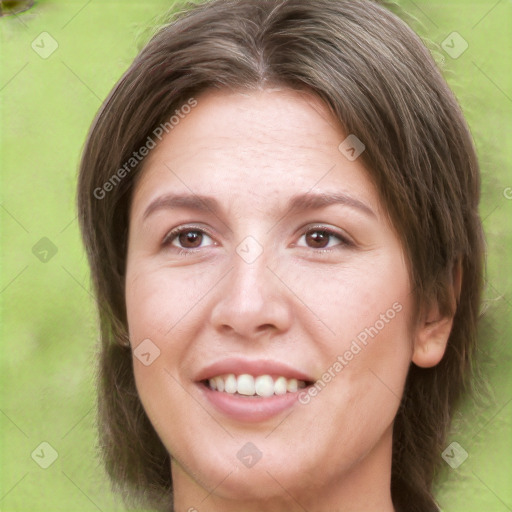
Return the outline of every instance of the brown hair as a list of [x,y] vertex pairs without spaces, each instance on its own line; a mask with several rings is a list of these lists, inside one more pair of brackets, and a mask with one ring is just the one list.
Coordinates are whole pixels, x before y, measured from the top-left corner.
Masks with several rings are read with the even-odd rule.
[[383,7],[367,0],[216,0],[189,5],[153,36],[114,88],[97,115],[84,148],[78,187],[79,219],[90,263],[100,316],[101,342],[99,369],[99,427],[101,448],[108,472],[116,486],[134,502],[166,511],[173,497],[169,455],[150,423],[137,395],[127,334],[124,288],[129,204],[136,176],[143,166],[138,163],[124,173],[117,172],[178,107],[208,89],[250,89],[276,85],[311,91],[325,102],[348,134],[355,134],[367,147],[361,156],[401,241],[408,263],[417,314],[433,300],[438,300],[442,313],[451,311],[448,290],[454,265],[458,260],[463,270],[462,287],[445,356],[436,367],[425,369],[411,364],[403,398],[394,425],[391,493],[396,511],[437,511],[431,487],[455,404],[468,389],[476,342],[484,269],[484,240],[478,210],[480,183],[478,164],[470,134],[458,104],[421,40],[403,21]]

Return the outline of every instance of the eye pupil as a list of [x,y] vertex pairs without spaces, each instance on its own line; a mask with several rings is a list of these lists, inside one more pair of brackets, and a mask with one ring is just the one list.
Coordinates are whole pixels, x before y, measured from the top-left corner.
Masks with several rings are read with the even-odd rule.
[[179,234],[179,241],[182,246],[187,246],[187,244],[192,244],[192,246],[188,245],[188,247],[196,247],[201,244],[202,238],[202,234],[197,231],[187,231]]

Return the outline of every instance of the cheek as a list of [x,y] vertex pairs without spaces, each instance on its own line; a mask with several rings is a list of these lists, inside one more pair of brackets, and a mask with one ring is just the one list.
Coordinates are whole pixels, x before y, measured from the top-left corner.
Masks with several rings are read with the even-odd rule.
[[[311,418],[327,409],[334,412],[337,419],[333,424],[346,425],[355,439],[364,437],[373,429],[381,431],[391,424],[399,405],[412,354],[412,342],[409,330],[409,319],[412,312],[411,296],[407,269],[398,253],[385,255],[372,265],[362,265],[320,272],[316,275],[307,274],[307,284],[302,276],[304,294],[302,298],[311,311],[317,312],[323,326],[321,336],[318,329],[311,329],[311,336],[321,350],[322,356],[321,378],[311,395],[305,393],[302,397],[302,404],[316,409]],[[364,433],[359,427],[362,423],[370,426]],[[302,278],[298,274],[290,278],[297,282]]]
[[[345,464],[349,465],[373,448],[378,441],[392,425],[400,404],[404,385],[410,364],[411,354],[407,322],[407,313],[405,305],[402,310],[389,312],[388,323],[373,320],[374,310],[369,311],[371,320],[358,326],[352,325],[351,329],[354,335],[338,335],[324,351],[325,355],[323,373],[315,385],[299,397],[303,410],[301,415],[303,427],[309,438],[324,439],[325,443],[321,448],[325,455],[325,460],[332,460],[333,464],[325,464],[334,473]],[[283,429],[285,435],[294,436],[293,429],[287,432]]]
[[[344,349],[345,344],[360,335],[364,342],[366,329],[376,325],[378,331],[392,331],[389,327],[396,328],[398,324],[409,317],[410,288],[407,269],[403,262],[399,251],[384,251],[378,255],[359,256],[347,261],[347,265],[326,266],[312,266],[300,265],[283,267],[280,276],[292,289],[305,307],[302,319],[308,316],[315,319],[315,330],[310,332],[311,338],[321,345],[324,351]],[[305,321],[302,326],[307,329],[309,324]]]
[[[195,348],[190,340],[194,338],[204,322],[201,321],[203,299],[219,279],[210,269],[198,270],[197,266],[173,268],[142,262],[134,263],[128,267],[126,282],[126,302],[129,334],[133,349],[134,375],[139,396],[148,416],[164,443],[170,439],[180,439],[187,431],[186,427],[180,426],[176,418],[183,416],[182,412],[191,410],[191,401],[175,377],[180,373],[176,370]],[[158,355],[149,365],[144,364],[145,358],[138,359],[137,355],[139,346],[149,346],[149,351]],[[205,420],[204,411],[200,408],[194,413]],[[171,424],[174,433],[170,434]]]
[[212,288],[217,280],[214,273],[206,270],[199,270],[193,266],[173,269],[157,266],[149,267],[141,264],[132,272],[127,272],[126,287],[126,302],[129,331],[132,343],[137,343],[144,339],[153,337],[158,338],[166,337],[171,343],[174,336],[168,336],[172,333],[175,334],[194,318],[194,314],[199,310],[201,301]]

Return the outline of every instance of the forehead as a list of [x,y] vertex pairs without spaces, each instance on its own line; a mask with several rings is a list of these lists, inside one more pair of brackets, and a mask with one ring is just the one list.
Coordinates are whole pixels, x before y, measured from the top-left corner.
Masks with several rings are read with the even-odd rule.
[[366,201],[375,210],[379,209],[378,197],[369,175],[360,160],[349,161],[337,148],[347,136],[338,121],[319,98],[310,93],[281,88],[246,92],[208,91],[197,97],[197,106],[181,119],[146,158],[141,178],[136,188],[135,199],[151,199],[166,186],[182,192],[213,195],[240,202],[242,198],[260,198],[267,206],[284,198],[309,191],[322,192],[349,192]]

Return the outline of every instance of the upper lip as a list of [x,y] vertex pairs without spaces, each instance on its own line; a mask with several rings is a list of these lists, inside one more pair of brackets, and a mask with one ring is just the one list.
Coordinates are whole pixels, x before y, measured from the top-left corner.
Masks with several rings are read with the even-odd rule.
[[315,379],[306,373],[287,364],[278,361],[261,359],[255,360],[249,360],[241,358],[226,358],[215,362],[205,367],[199,371],[196,377],[196,381],[203,381],[218,376],[228,374],[234,374],[236,375],[247,374],[255,376],[264,375],[275,375],[282,376],[288,379],[294,378],[298,380],[309,382],[313,382]]

